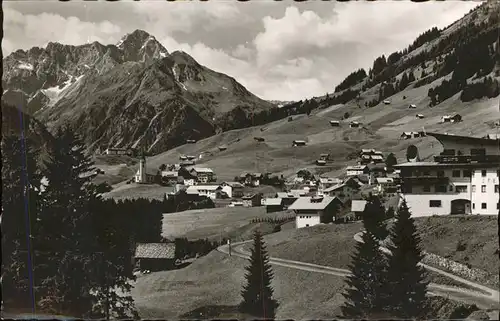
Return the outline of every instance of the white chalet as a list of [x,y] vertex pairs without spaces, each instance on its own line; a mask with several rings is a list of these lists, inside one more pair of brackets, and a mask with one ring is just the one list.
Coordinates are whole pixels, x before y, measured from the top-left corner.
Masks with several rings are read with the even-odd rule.
[[337,197],[321,196],[313,196],[311,197],[300,197],[292,204],[288,208],[288,210],[294,210],[296,217],[296,228],[302,228],[317,225],[325,222],[324,218],[329,214],[335,214],[336,210],[343,204]]
[[218,185],[193,185],[187,187],[186,192],[188,194],[193,194],[201,196],[205,196],[210,198],[214,200],[217,198],[218,192],[222,190],[222,187]]
[[369,170],[367,166],[365,165],[356,165],[352,166],[348,166],[346,169],[346,176],[356,176],[364,174],[368,174]]
[[413,216],[422,216],[460,214],[474,214],[497,215],[499,207],[500,146],[500,140],[431,133],[427,133],[428,136],[434,136],[444,147],[444,151],[431,162],[409,162],[394,166],[401,170],[401,192],[409,207]]

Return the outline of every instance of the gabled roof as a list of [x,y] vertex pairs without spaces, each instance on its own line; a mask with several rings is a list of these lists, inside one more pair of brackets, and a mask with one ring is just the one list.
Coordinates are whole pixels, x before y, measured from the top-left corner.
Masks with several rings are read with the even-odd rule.
[[378,177],[380,178],[376,178],[377,183],[383,184],[392,183],[394,182],[393,178],[387,177]]
[[213,173],[213,170],[209,168],[195,167],[190,170],[191,171],[195,171],[197,173]]
[[351,205],[351,211],[354,212],[363,212],[367,202],[366,200],[352,200]]
[[[290,210],[323,210],[334,201],[341,204],[341,201],[336,197],[324,196],[319,197],[300,197],[292,204],[287,208]],[[315,198],[319,201],[314,202]]]
[[268,206],[278,206],[282,204],[282,198],[268,198],[266,199],[265,200],[265,205]]
[[234,188],[237,187],[244,187],[241,183],[237,182],[224,182],[220,185],[224,185],[225,184],[229,186]]
[[349,166],[345,169],[350,170],[363,170],[368,167],[365,165],[352,165],[354,166]]
[[135,258],[146,258],[167,259],[175,259],[175,243],[138,243],[136,247]]
[[222,188],[218,185],[191,185],[193,186],[189,186],[187,189],[188,192],[192,191],[207,190],[214,191]]
[[246,195],[241,198],[244,200],[250,200],[257,196],[259,194],[248,194],[250,195]]

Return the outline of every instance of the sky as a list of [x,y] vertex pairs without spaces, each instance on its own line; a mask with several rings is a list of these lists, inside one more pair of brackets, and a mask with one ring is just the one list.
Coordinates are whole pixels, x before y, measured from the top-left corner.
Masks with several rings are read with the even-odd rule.
[[124,35],[138,29],[145,30],[161,42],[168,51],[182,50],[194,57],[199,63],[219,72],[230,75],[252,92],[263,99],[288,101],[320,96],[332,91],[347,75],[357,69],[371,67],[374,59],[381,55],[404,49],[420,34],[435,26],[442,28],[456,21],[480,3],[472,1],[447,1],[416,3],[408,1],[346,2],[332,2],[313,0],[304,2],[257,0],[242,2],[225,0],[167,2],[162,0],[108,2],[100,1],[77,1],[63,2],[44,0],[28,1],[2,1],[4,17],[4,35],[2,47],[4,57],[18,49],[28,49],[34,46],[45,47],[50,41],[73,45],[96,41],[106,44],[117,43]]

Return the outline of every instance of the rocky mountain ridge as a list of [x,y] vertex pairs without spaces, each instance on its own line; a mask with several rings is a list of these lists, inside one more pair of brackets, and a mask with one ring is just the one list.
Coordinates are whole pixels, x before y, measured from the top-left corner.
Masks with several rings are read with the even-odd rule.
[[66,123],[72,124],[85,139],[91,150],[109,147],[128,147],[144,149],[152,153],[160,152],[183,143],[188,139],[200,139],[225,130],[249,126],[254,113],[271,108],[272,104],[255,96],[233,78],[200,65],[189,55],[181,51],[168,52],[153,36],[142,30],[137,30],[125,36],[115,45],[103,45],[97,42],[78,46],[63,45],[58,43],[50,43],[44,48],[34,47],[27,51],[19,50],[4,58],[4,73],[2,77],[3,93],[1,102],[16,106],[28,114],[33,115],[52,129]]

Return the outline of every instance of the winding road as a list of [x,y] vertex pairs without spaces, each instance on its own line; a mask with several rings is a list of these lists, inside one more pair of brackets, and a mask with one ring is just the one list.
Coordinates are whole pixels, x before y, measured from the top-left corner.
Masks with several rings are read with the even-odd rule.
[[[475,288],[484,292],[475,291],[470,289],[449,286],[431,283],[427,286],[429,290],[428,295],[433,296],[442,296],[453,300],[470,304],[475,304],[482,309],[487,309],[496,308],[499,302],[499,292],[479,284],[470,281],[436,268],[420,263],[425,268],[450,278],[467,286]],[[342,277],[349,275],[350,271],[345,269],[326,266],[303,262],[270,257],[269,262],[274,265],[286,267],[300,270],[326,274]],[[236,257],[248,259],[251,254],[243,248],[245,244],[253,242],[250,240],[248,241],[233,243],[231,249],[231,255]],[[220,252],[229,255],[229,248],[227,244],[216,248]],[[354,234],[354,239],[360,243],[362,232]],[[390,250],[381,246],[382,250],[386,252]]]

